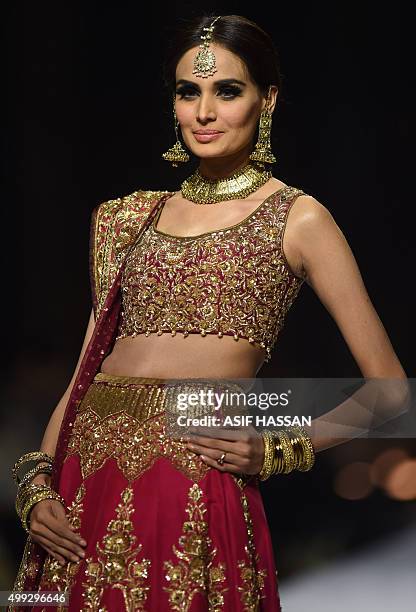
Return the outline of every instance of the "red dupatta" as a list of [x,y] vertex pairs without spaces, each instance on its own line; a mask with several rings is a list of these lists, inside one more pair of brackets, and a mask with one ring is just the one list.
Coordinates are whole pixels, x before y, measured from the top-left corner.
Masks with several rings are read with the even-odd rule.
[[[96,322],[93,334],[84,355],[65,410],[58,437],[55,454],[51,486],[58,491],[61,472],[78,406],[81,402],[96,373],[100,371],[103,360],[112,350],[117,332],[121,301],[120,285],[125,260],[127,255],[150,224],[164,202],[173,193],[169,192],[137,191],[130,195],[103,203],[96,207],[92,214],[89,263],[93,306]],[[36,591],[39,585],[46,553],[45,549],[38,544],[28,535],[13,591]],[[27,608],[22,606],[9,606],[10,611],[24,612]]]

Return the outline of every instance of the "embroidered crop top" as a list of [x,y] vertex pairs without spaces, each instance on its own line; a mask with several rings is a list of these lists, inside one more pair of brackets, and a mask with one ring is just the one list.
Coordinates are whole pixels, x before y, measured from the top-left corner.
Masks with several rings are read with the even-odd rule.
[[121,280],[122,296],[122,307],[117,339],[144,334],[181,333],[185,336],[195,333],[205,336],[211,334],[233,336],[235,340],[242,338],[266,351],[265,362],[270,360],[272,348],[283,325],[287,313],[305,280],[293,274],[287,262],[282,246],[287,217],[292,204],[303,191],[287,186],[268,197],[247,217],[233,226],[188,237],[173,236],[156,229],[161,209],[127,257]]

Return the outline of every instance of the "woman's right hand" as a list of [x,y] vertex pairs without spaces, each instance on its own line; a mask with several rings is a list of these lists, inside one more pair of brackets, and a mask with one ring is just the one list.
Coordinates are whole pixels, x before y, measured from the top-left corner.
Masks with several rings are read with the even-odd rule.
[[63,566],[67,561],[77,562],[86,555],[83,548],[87,545],[80,535],[76,533],[70,525],[66,515],[66,510],[60,501],[52,499],[47,499],[37,502],[33,507],[29,516],[30,527],[29,531],[32,539],[39,544],[53,557]]

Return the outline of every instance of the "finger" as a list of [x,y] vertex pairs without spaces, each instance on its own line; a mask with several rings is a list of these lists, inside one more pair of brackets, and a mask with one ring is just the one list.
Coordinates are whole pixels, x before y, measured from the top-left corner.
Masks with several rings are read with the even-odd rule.
[[187,443],[188,447],[190,448],[194,445],[211,449],[217,449],[217,451],[226,452],[236,452],[236,442],[228,442],[223,440],[203,437],[199,436],[192,436]]
[[192,449],[191,450],[202,457],[205,457],[216,462],[218,466],[217,459],[225,452],[225,458],[226,460],[223,465],[227,464],[234,466],[241,471],[242,467],[244,467],[246,460],[245,458],[238,454],[227,451],[228,452],[223,451],[216,449],[210,449],[206,447],[192,444]]
[[[237,468],[241,471],[244,463],[244,459],[238,455],[231,453],[225,453],[225,459],[223,465],[232,465]],[[219,465],[221,465],[217,461],[222,455],[222,453],[219,453],[218,450],[206,450],[202,448],[198,454],[204,457],[207,457]]]
[[215,458],[225,452],[229,458],[233,457],[233,462],[239,465],[247,459],[250,453],[250,449],[247,445],[236,442],[230,442],[210,440],[205,443],[199,441],[200,437],[195,441],[192,439],[186,443],[187,447],[194,452],[205,454]]
[[71,529],[66,515],[62,518],[56,519],[54,515],[50,512],[47,522],[46,526],[55,533],[66,543],[71,544],[71,546],[79,546],[82,539],[80,535],[76,533]]
[[215,460],[205,455],[201,455],[201,459],[209,466],[217,469],[222,472],[229,472],[239,474],[241,474],[241,468],[225,461],[223,465],[219,465],[215,458]]
[[[48,529],[69,540],[78,545],[84,546],[87,544],[80,535],[74,531],[68,520],[65,508],[61,502],[57,500],[51,500],[45,507],[34,509],[37,522],[43,525]],[[60,526],[60,532],[57,528],[57,525]]]
[[44,536],[40,534],[36,534],[36,538],[39,543],[45,547],[47,546],[54,553],[61,555],[65,560],[69,560],[74,562],[78,562],[85,554],[83,550],[83,555],[77,555],[73,552]]
[[241,456],[231,452],[222,449],[214,448],[215,449],[205,447],[201,445],[191,444],[189,446],[190,450],[197,453],[197,454],[206,456],[214,460],[220,457],[223,452],[226,452],[226,458],[228,463],[240,466],[242,460]]
[[53,551],[50,547],[45,544],[43,545],[44,549],[48,552],[48,554],[62,565],[66,565],[65,564],[67,561],[64,557]]
[[61,503],[58,502],[53,508],[53,512],[57,520],[61,520],[65,526],[69,529],[68,536],[72,537],[74,542],[83,546],[86,546],[87,542],[83,539],[78,530],[75,526],[71,525],[69,521],[65,510]]
[[228,441],[232,441],[239,438],[240,434],[236,431],[236,427],[231,429],[226,427],[219,426],[215,427],[210,427],[193,427],[188,429],[187,433],[192,437],[203,437],[211,439],[220,439]]
[[230,427],[219,425],[214,427],[192,427],[187,430],[190,436],[197,436],[206,437],[228,441],[237,441],[242,439],[247,436],[248,432],[246,426],[245,428],[237,427]]
[[[59,535],[54,528],[50,528],[50,517],[48,517],[48,524],[45,522],[39,524],[33,532],[36,535],[47,538],[48,541],[55,545],[59,546],[63,550],[65,550],[69,553],[74,553],[80,556],[84,556],[84,551],[80,543],[75,542]],[[73,532],[71,532],[74,536]]]

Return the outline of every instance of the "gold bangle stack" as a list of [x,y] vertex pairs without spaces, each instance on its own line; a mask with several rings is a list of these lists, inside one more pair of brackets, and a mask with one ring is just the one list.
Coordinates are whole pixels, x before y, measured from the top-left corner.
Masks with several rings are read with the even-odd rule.
[[32,461],[36,461],[38,464],[42,462],[46,462],[46,464],[53,464],[54,458],[48,454],[44,452],[40,451],[32,451],[21,456],[15,464],[12,469],[12,476],[15,481],[18,485],[22,482],[18,474],[18,469],[25,463]]
[[264,459],[262,468],[259,474],[260,480],[265,480],[270,477],[273,473],[274,461],[274,442],[272,433],[267,430],[262,433],[264,444]]
[[271,476],[277,474],[288,474],[295,470],[306,472],[313,467],[315,460],[315,452],[310,438],[304,429],[298,426],[272,432],[267,430],[262,433],[265,451],[263,465],[261,470],[258,475],[260,480],[266,480]]
[[19,484],[19,488],[20,487],[26,486],[29,482],[33,480],[34,477],[41,473],[52,475],[52,464],[44,464],[40,463],[27,472],[21,480]]
[[283,458],[284,460],[282,474],[288,474],[295,469],[295,459],[294,450],[291,441],[291,439],[286,431],[280,429],[277,433],[282,447]]
[[29,533],[29,519],[30,513],[35,504],[46,499],[54,499],[60,501],[65,507],[65,501],[60,494],[53,490],[50,486],[41,484],[32,484],[19,490],[16,500],[16,510],[19,517],[26,532]]
[[313,447],[311,439],[303,428],[299,426],[292,427],[292,429],[299,433],[299,437],[300,443],[303,449],[303,455],[304,459],[300,465],[297,469],[303,472],[309,471],[313,466],[315,462],[315,451]]
[[[55,499],[61,502],[65,507],[65,501],[60,494],[52,489],[49,485],[43,484],[35,484],[31,482],[36,475],[40,473],[51,474],[54,458],[46,453],[39,451],[35,451],[22,455],[12,468],[12,477],[18,485],[18,491],[15,504],[16,511],[26,532],[30,533],[29,519],[30,513],[34,505],[40,501],[47,499]],[[31,469],[21,478],[19,477],[18,472],[19,468],[25,463],[36,460],[37,464]]]

